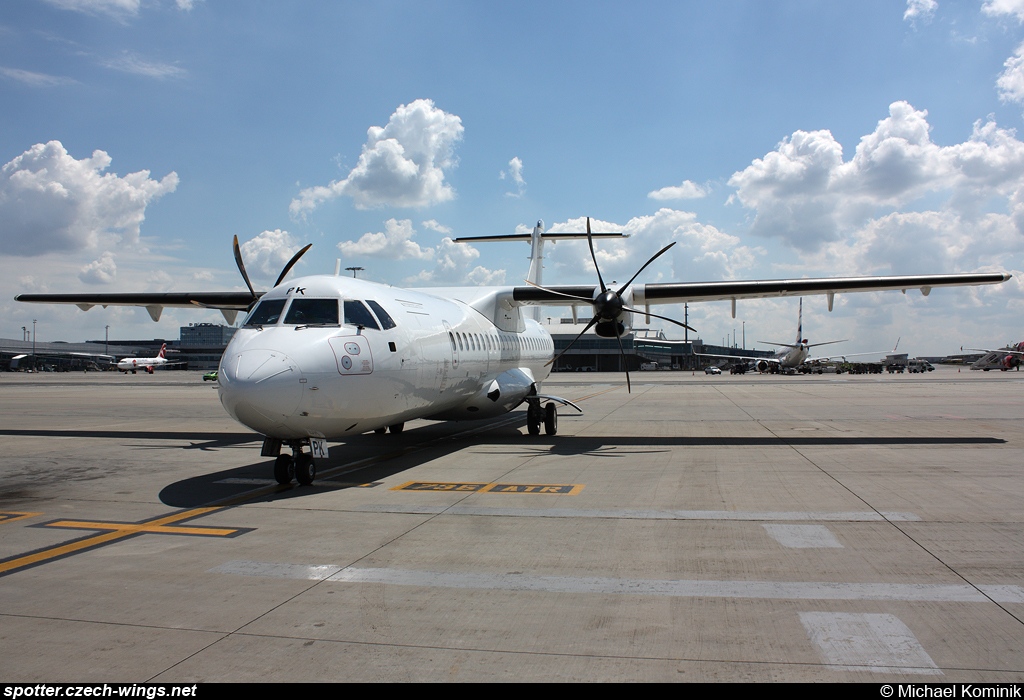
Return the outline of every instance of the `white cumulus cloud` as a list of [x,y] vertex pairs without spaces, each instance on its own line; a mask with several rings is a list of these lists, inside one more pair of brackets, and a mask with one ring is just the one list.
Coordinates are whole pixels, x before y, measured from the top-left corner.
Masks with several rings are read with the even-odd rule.
[[937,0],[907,0],[907,6],[903,18],[904,20],[913,22],[917,20],[926,20],[931,18],[938,6]]
[[522,197],[525,192],[526,183],[523,177],[523,161],[517,156],[511,159],[508,164],[508,170],[499,172],[499,179],[503,180],[507,177],[511,179],[516,187],[516,191],[512,192],[505,192],[506,196],[517,198]]
[[[416,233],[410,220],[397,220],[393,218],[385,221],[385,231],[366,233],[355,241],[343,241],[336,246],[346,258],[372,257],[397,261],[406,260],[433,261],[434,266],[404,280],[407,284],[441,285],[496,285],[504,283],[505,270],[492,270],[477,264],[480,252],[470,245],[455,242],[446,234],[436,247],[422,246],[414,240]],[[447,234],[451,230],[432,220],[422,222],[425,228]]]
[[449,227],[441,224],[433,219],[432,219],[421,222],[421,224],[424,228],[438,232],[446,235],[452,233],[452,229]]
[[996,81],[1000,99],[1005,102],[1011,102],[1024,103],[1024,43],[1016,48],[1015,54],[1004,62],[1004,70]]
[[113,254],[109,252],[105,252],[100,258],[88,264],[81,269],[79,275],[79,279],[88,284],[108,284],[114,281],[116,274],[116,267]]
[[300,247],[288,232],[280,229],[264,231],[255,237],[241,244],[240,248],[247,273],[252,277],[264,278],[270,280],[275,280],[283,268]]
[[412,240],[416,233],[410,220],[397,220],[393,218],[385,221],[385,231],[364,233],[357,241],[343,241],[336,246],[347,257],[369,256],[395,260],[416,259],[427,260],[432,258],[434,253],[433,248],[422,248],[419,244]]
[[982,12],[987,15],[995,17],[1006,16],[1011,16],[1015,18],[1020,22],[1024,22],[1024,0],[986,0],[982,7]]
[[905,101],[891,104],[889,117],[880,120],[873,132],[861,138],[852,160],[843,161],[842,147],[828,131],[796,132],[775,150],[730,177],[729,184],[736,188],[736,199],[757,213],[752,229],[755,234],[779,238],[801,251],[813,252],[825,243],[836,241],[866,223],[926,197],[943,199],[943,206],[963,217],[973,217],[990,198],[1002,198],[1008,205],[1024,185],[1024,145],[1011,130],[1001,129],[993,122],[977,122],[968,141],[943,148],[930,140],[927,112],[916,110]]
[[312,211],[322,202],[342,196],[351,197],[356,208],[365,209],[381,206],[422,207],[450,200],[454,197],[454,190],[445,181],[445,172],[458,164],[453,149],[463,136],[464,128],[459,117],[437,108],[431,100],[422,99],[398,107],[385,127],[373,126],[368,129],[368,138],[357,164],[345,179],[302,190],[290,205],[291,214],[300,216]]
[[4,253],[25,256],[54,251],[75,251],[97,247],[102,242],[130,245],[137,244],[146,208],[152,202],[177,188],[178,176],[173,171],[159,181],[150,178],[150,172],[145,170],[123,176],[103,172],[111,165],[111,158],[105,151],[95,150],[91,157],[79,160],[70,155],[58,140],[35,145],[0,168],[0,219],[4,224],[0,229],[0,244]]
[[669,186],[648,193],[648,198],[660,201],[673,200],[703,198],[708,194],[708,189],[689,180],[684,180],[679,186]]
[[435,251],[435,267],[405,281],[411,284],[443,285],[443,284],[484,286],[505,284],[505,270],[492,270],[475,264],[480,255],[477,249],[467,244],[457,243],[448,237],[444,237]]

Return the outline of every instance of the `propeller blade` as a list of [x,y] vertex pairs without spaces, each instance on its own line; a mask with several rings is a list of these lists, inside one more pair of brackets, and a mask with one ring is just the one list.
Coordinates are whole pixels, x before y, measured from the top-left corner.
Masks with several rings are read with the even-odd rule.
[[696,333],[696,330],[684,323],[671,318],[629,307],[623,307],[624,310],[635,314],[637,314],[649,316],[673,323],[674,324]]
[[587,217],[587,223],[586,223],[588,243],[601,288],[602,293],[608,290],[603,281],[596,258],[596,254],[594,249],[589,217]]
[[545,364],[545,366],[551,365],[563,356],[583,335],[599,321],[599,316],[595,315],[583,330],[571,341],[569,345]]
[[255,302],[258,297],[251,283],[246,271],[242,258],[237,235],[234,235],[233,248],[236,264]]
[[675,245],[675,241],[666,246],[648,260],[633,276],[629,281],[618,290],[618,294],[622,295],[628,287],[640,274],[645,269],[659,257]]
[[617,335],[616,336],[620,351],[620,355],[623,361],[623,367],[625,372],[627,384],[627,393],[631,393],[631,386],[628,369],[628,363],[621,340],[621,336]]
[[308,244],[298,251],[283,268],[275,283],[275,287],[281,284],[281,283],[287,274],[309,248],[311,248],[312,244]]

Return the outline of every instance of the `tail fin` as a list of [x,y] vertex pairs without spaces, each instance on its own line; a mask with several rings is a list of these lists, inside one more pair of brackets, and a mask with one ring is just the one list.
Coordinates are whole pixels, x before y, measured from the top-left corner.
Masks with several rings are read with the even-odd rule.
[[161,358],[165,358],[166,354],[166,343],[162,344],[162,345],[157,357]]
[[797,336],[795,343],[797,345],[803,344],[804,340],[802,332],[802,296],[799,301],[798,324]]

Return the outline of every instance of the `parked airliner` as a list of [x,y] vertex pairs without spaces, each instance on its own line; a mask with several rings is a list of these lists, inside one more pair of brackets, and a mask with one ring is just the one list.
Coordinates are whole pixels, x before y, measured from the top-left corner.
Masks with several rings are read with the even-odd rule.
[[[326,442],[369,431],[398,431],[412,419],[461,420],[494,417],[526,403],[528,433],[557,432],[557,404],[572,405],[570,401],[540,393],[555,358],[552,338],[539,323],[523,314],[524,306],[591,306],[593,315],[585,330],[618,340],[631,330],[634,314],[685,324],[650,312],[650,305],[731,299],[735,316],[736,299],[826,294],[831,308],[835,293],[919,289],[926,295],[935,287],[994,284],[1006,281],[1010,274],[993,273],[682,283],[632,284],[640,272],[672,246],[665,246],[625,284],[615,289],[603,283],[587,221],[587,236],[599,284],[542,287],[534,278],[525,286],[407,289],[341,276],[308,276],[284,282],[284,278],[309,245],[294,256],[269,292],[259,294],[251,287],[235,238],[235,257],[249,292],[101,294],[23,294],[15,298],[24,302],[77,304],[85,310],[95,305],[143,305],[156,321],[164,307],[219,308],[231,324],[239,311],[250,311],[223,353],[219,371],[220,402],[235,419],[264,436],[262,455],[276,457],[274,476],[281,483],[311,484],[316,472],[315,459],[327,457]],[[535,257],[545,235],[539,225],[533,232]],[[530,269],[540,271],[540,260],[533,259]]]
[[166,343],[164,343],[156,356],[152,358],[125,358],[119,361],[116,366],[118,370],[126,373],[136,374],[137,370],[143,370],[152,375],[155,369],[159,367],[175,364],[182,364],[179,362],[171,362],[166,359]]
[[971,350],[989,353],[972,364],[971,369],[982,369],[986,371],[995,368],[1005,371],[1012,369],[1019,371],[1024,355],[1024,341],[997,350],[983,349],[969,349]]

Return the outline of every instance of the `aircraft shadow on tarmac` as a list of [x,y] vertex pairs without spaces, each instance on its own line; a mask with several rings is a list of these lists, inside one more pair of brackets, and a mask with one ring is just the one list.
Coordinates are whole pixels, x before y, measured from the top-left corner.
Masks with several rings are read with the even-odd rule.
[[71,430],[49,429],[0,429],[0,436],[41,437],[62,437],[140,440],[179,440],[190,441],[188,445],[174,447],[174,449],[214,449],[261,442],[261,437],[251,433],[219,433],[125,430]]
[[[242,500],[247,503],[265,503],[321,494],[328,490],[378,487],[384,479],[422,465],[454,451],[468,450],[482,454],[495,453],[493,447],[506,454],[624,458],[637,453],[667,452],[680,447],[801,447],[872,446],[1000,445],[1007,443],[1004,439],[977,436],[893,437],[796,436],[792,437],[630,437],[622,436],[580,437],[569,435],[524,437],[516,426],[508,425],[470,436],[451,435],[450,425],[438,423],[410,430],[398,435],[358,435],[343,443],[330,445],[331,457],[317,466],[320,475],[311,487],[279,486],[271,480],[273,460],[264,459],[236,468],[190,478],[166,486],[160,493],[160,502],[173,507],[195,507],[225,502],[249,492]],[[350,472],[344,465],[369,461],[365,466],[354,465]]]
[[[658,448],[697,447],[780,447],[910,446],[965,445],[997,445],[1006,444],[1005,439],[986,437],[964,437],[942,436],[931,437],[811,436],[701,437],[672,436],[666,437],[637,437],[615,436],[590,437],[557,436],[553,438],[537,439],[533,445],[524,444],[522,440],[507,442],[510,449],[502,450],[503,454],[544,454],[568,456],[579,455],[606,456],[626,456],[633,454],[672,451]],[[486,441],[486,445],[507,444],[493,439]]]

